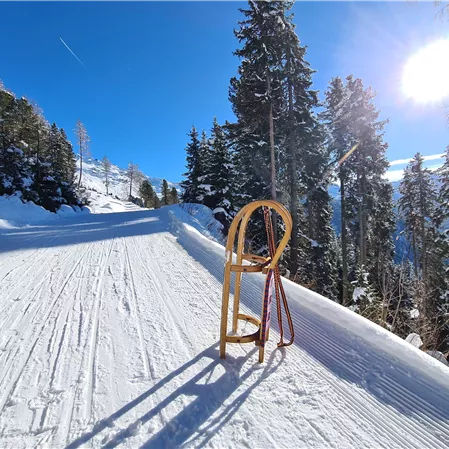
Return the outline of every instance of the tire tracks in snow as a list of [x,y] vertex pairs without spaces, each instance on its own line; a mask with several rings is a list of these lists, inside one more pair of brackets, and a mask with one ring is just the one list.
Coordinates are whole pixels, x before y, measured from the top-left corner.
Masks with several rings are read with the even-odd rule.
[[[130,286],[132,302],[132,313],[134,314],[136,322],[136,326],[138,335],[141,352],[141,356],[144,370],[145,377],[149,378],[151,374],[150,371],[150,364],[147,352],[145,348],[141,322],[141,316],[138,304],[136,292],[136,288],[128,251],[128,246],[126,242],[126,238],[122,237],[123,242],[125,250],[125,257],[126,265],[130,282]],[[130,239],[133,237],[127,237]]]
[[96,357],[98,346],[99,337],[98,332],[99,332],[100,312],[103,293],[102,288],[106,271],[108,267],[108,262],[116,239],[115,236],[111,240],[107,254],[104,260],[100,260],[98,272],[97,283],[94,295],[95,300],[93,316],[93,327],[91,331],[91,337],[89,349],[88,365],[87,380],[87,392],[86,403],[84,411],[84,416],[85,420],[90,421],[92,413],[92,408],[93,394],[95,389],[96,363]]
[[[201,343],[205,338],[196,334],[201,330],[205,330],[204,334],[210,337],[210,331],[218,328],[220,318],[221,286],[218,282],[215,286],[220,290],[217,295],[211,294],[215,299],[215,309],[204,296],[211,291],[209,283],[203,285],[204,276],[197,276],[199,266],[195,260],[182,248],[171,234],[167,233],[157,239],[151,238],[146,239],[144,244],[138,246],[135,238],[133,243],[141,265],[149,278],[155,284],[160,300],[167,310],[169,319],[171,323],[170,328],[178,333],[180,341],[186,352],[189,361],[203,349]],[[269,433],[263,429],[258,428],[258,432],[264,434],[267,442],[272,445],[276,445]],[[246,417],[246,421],[254,423],[250,428],[255,426],[254,419],[250,413],[242,412]],[[220,401],[220,392],[211,396],[208,401]],[[138,253],[151,254],[151,259],[145,262]],[[184,285],[182,291],[172,289],[171,285]],[[189,332],[185,327],[185,322],[190,322],[193,332]],[[248,353],[240,346],[239,352],[246,357]],[[211,312],[205,313],[204,306]],[[208,276],[208,281],[212,281],[212,276]],[[176,283],[171,282],[171,279],[176,279]],[[198,313],[199,309],[203,310],[202,314]],[[252,374],[252,366],[248,368]],[[164,297],[159,292],[164,291]],[[181,315],[185,320],[180,321]],[[164,287],[158,282],[163,282]],[[165,421],[169,420],[164,416]],[[185,343],[189,343],[188,347]]]

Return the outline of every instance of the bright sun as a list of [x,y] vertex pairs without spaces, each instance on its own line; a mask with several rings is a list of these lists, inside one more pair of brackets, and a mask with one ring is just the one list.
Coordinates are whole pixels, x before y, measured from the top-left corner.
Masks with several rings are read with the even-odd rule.
[[436,102],[449,95],[449,40],[440,40],[427,46],[411,57],[405,67],[403,77],[403,87],[405,94],[419,102],[425,103]]

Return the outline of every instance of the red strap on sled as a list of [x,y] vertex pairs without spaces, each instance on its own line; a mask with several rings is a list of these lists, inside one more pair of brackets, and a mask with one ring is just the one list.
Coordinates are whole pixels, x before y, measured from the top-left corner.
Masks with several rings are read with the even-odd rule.
[[[263,309],[262,320],[262,324],[261,345],[263,346],[268,336],[268,332],[270,320],[271,301],[273,284],[273,279],[276,299],[277,313],[280,335],[280,340],[277,345],[279,347],[291,345],[294,341],[294,331],[293,324],[287,301],[286,295],[282,283],[278,264],[273,269],[268,272],[265,284]],[[274,238],[274,231],[269,207],[264,207],[264,218],[266,230],[270,257],[273,258],[276,250],[276,246]],[[282,320],[281,297],[288,323],[291,338],[289,342],[284,342],[284,333]]]

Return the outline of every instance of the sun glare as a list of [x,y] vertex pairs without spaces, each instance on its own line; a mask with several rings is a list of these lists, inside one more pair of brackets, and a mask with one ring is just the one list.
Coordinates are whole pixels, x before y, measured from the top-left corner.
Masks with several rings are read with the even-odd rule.
[[405,94],[409,97],[414,99],[418,102],[425,103],[437,102],[445,97],[449,96],[449,40],[440,40],[429,45],[418,52],[410,58],[405,67],[403,77],[403,87]]

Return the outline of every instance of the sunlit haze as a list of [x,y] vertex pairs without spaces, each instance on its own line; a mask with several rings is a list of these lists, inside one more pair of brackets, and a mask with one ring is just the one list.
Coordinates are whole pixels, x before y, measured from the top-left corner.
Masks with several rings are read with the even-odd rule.
[[403,88],[406,95],[421,103],[436,102],[448,96],[449,96],[449,40],[440,40],[429,45],[419,51],[411,57],[405,67],[403,78]]

